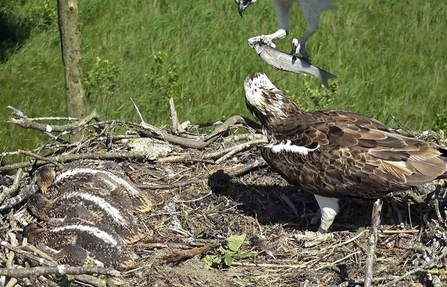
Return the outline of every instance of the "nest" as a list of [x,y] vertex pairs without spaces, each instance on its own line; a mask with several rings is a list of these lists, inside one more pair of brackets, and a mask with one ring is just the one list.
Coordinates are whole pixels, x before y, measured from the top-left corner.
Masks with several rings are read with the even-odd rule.
[[[0,279],[5,286],[37,286],[363,286],[366,280],[368,284],[387,286],[441,286],[446,284],[446,189],[441,182],[436,182],[417,190],[393,195],[383,199],[382,215],[379,206],[370,201],[358,199],[341,199],[341,210],[332,227],[332,238],[316,246],[306,248],[296,236],[308,230],[317,231],[318,206],[313,196],[288,185],[280,176],[271,171],[258,152],[257,145],[266,143],[266,139],[258,133],[260,127],[249,120],[236,116],[223,123],[196,126],[182,125],[173,116],[173,127],[169,132],[143,122],[139,124],[121,120],[101,121],[95,112],[84,119],[64,125],[47,125],[28,117],[10,106],[13,113],[12,123],[40,131],[50,137],[49,141],[35,150],[11,152],[3,155],[21,154],[30,157],[29,161],[0,166],[1,171],[15,171],[15,176],[2,175],[1,211],[3,215],[1,222]],[[136,219],[144,231],[144,237],[131,246],[139,258],[135,268],[119,272],[109,266],[71,266],[61,265],[44,258],[22,237],[22,230],[28,224],[39,221],[28,213],[26,199],[36,192],[35,173],[39,167],[48,165],[60,170],[66,163],[86,159],[99,161],[114,160],[134,184],[154,199],[155,204],[151,211],[138,215]],[[71,144],[61,138],[66,133],[86,135],[79,143]],[[246,129],[250,133],[239,133]]]

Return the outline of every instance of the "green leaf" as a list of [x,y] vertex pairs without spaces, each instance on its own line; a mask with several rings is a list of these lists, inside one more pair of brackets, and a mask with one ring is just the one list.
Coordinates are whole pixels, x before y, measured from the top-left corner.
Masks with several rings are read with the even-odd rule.
[[217,255],[205,255],[202,260],[204,261],[207,266],[211,267],[215,267],[215,266],[220,264],[222,259],[221,260],[221,256]]
[[231,266],[233,258],[232,257],[230,253],[226,252],[225,251],[224,258],[224,262],[226,266]]
[[241,253],[238,253],[233,255],[234,259],[244,259],[253,257],[253,253],[249,252],[245,252]]
[[243,243],[246,237],[246,236],[245,232],[244,234],[231,236],[228,239],[228,247],[230,250],[235,252],[239,250],[239,249]]

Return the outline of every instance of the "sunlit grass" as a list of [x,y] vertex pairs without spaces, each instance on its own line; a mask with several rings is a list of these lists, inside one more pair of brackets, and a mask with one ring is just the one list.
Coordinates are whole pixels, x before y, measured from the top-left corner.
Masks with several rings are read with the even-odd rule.
[[[129,98],[138,104],[146,121],[159,125],[169,122],[168,98],[160,90],[154,91],[149,79],[167,78],[168,69],[178,72],[178,93],[174,95],[180,120],[189,120],[194,123],[222,120],[236,114],[249,115],[244,105],[243,81],[248,74],[260,71],[266,72],[273,82],[293,95],[302,94],[306,81],[314,88],[320,87],[316,78],[275,71],[262,61],[246,43],[249,37],[275,31],[277,25],[271,0],[260,0],[248,9],[244,18],[240,18],[233,0],[209,1],[201,0],[155,1],[118,1],[80,0],[84,75],[93,68],[97,57],[107,60],[119,69],[115,92],[106,102],[90,102],[89,109],[97,108],[103,118],[120,118],[139,121]],[[431,128],[436,113],[447,107],[447,20],[447,4],[442,1],[416,1],[340,0],[335,2],[339,9],[325,12],[320,29],[308,42],[308,49],[314,64],[339,76],[339,87],[332,108],[350,110],[374,117],[388,124],[396,126],[391,116],[398,118],[406,127],[417,130]],[[56,23],[48,29],[31,33],[29,40],[0,66],[0,103],[4,110],[0,117],[2,132],[0,139],[2,150],[34,147],[43,137],[36,138],[36,133],[22,130],[6,123],[9,113],[6,109],[7,104],[14,106],[31,116],[64,116],[66,112],[62,65]],[[300,37],[306,28],[299,7],[295,4],[293,15],[291,37],[277,43],[280,50],[289,51],[292,37]],[[155,56],[159,51],[166,52],[165,70],[154,75]]]

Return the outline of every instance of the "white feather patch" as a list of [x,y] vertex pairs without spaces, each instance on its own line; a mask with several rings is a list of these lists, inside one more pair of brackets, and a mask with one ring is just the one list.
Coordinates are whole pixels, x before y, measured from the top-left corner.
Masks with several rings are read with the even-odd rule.
[[62,226],[51,229],[52,232],[56,233],[62,231],[78,230],[84,232],[90,233],[92,235],[102,240],[106,243],[107,243],[117,247],[118,243],[113,237],[113,236],[106,232],[101,230],[98,228],[91,226],[90,226],[78,224],[76,225],[70,225]]
[[289,152],[294,152],[298,153],[302,155],[306,155],[310,152],[317,150],[320,146],[319,145],[316,147],[312,149],[302,146],[292,145],[292,142],[289,140],[287,140],[286,143],[282,142],[279,144],[275,145],[271,144],[266,146],[266,147],[270,148],[273,153],[278,153],[282,151]]
[[97,206],[102,209],[111,216],[114,222],[122,226],[127,226],[127,223],[125,219],[121,214],[119,210],[113,206],[101,197],[92,194],[77,192],[73,192],[63,196],[67,199],[69,199],[75,197],[83,199],[87,201],[89,201]]
[[125,180],[122,178],[110,172],[102,170],[98,170],[89,168],[76,168],[69,170],[65,171],[57,176],[54,181],[54,183],[57,183],[63,180],[68,177],[73,176],[84,173],[85,174],[90,174],[94,175],[100,173],[98,174],[103,174],[107,176],[123,187],[133,196],[137,196],[141,193],[138,190]]

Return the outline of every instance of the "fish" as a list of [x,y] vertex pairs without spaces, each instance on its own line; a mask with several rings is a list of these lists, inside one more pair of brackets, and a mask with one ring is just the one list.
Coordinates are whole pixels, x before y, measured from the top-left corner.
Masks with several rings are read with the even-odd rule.
[[278,50],[260,41],[257,42],[251,43],[249,44],[263,60],[271,66],[277,70],[296,73],[305,75],[310,74],[318,78],[321,83],[325,86],[325,88],[329,89],[329,79],[337,78],[337,76],[330,73],[313,65],[307,60],[298,56],[285,53]]

